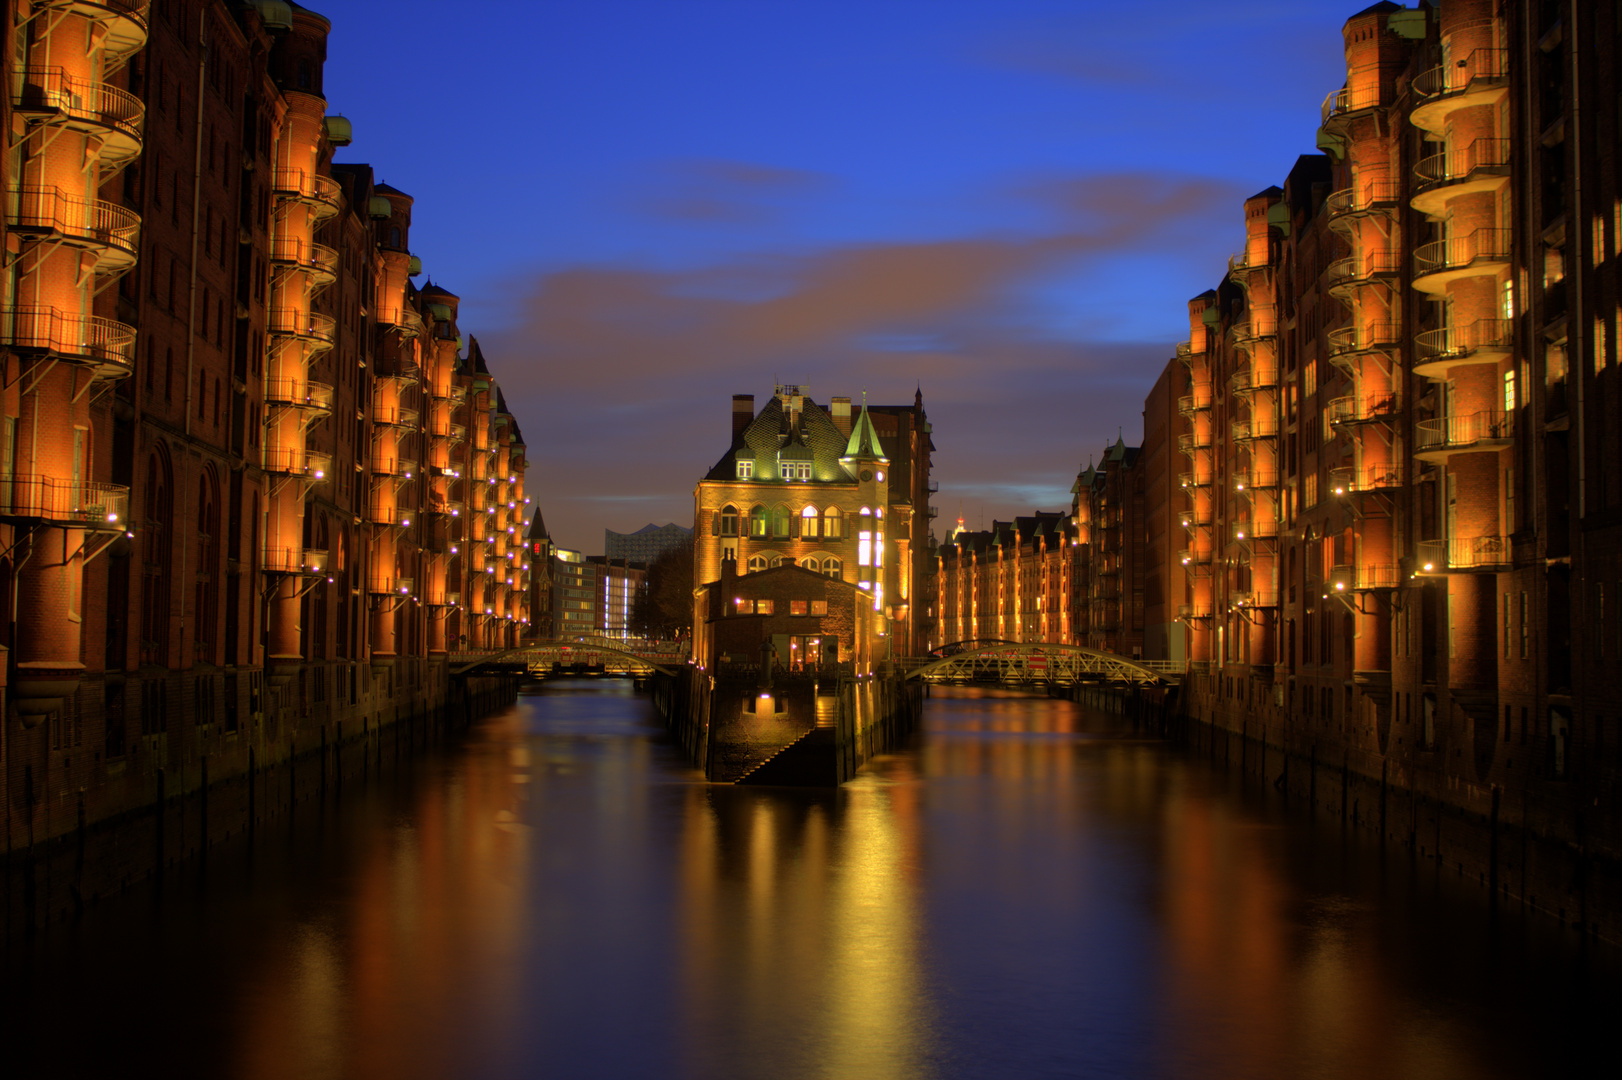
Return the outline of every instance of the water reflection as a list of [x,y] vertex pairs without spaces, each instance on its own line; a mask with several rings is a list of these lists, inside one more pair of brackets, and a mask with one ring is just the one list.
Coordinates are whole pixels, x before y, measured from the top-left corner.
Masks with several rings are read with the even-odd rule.
[[1490,914],[1433,872],[1280,813],[1271,798],[1072,703],[962,690],[932,698],[917,748],[886,758],[837,793],[712,786],[683,765],[626,683],[557,683],[483,725],[465,742],[299,814],[299,821],[152,891],[105,906],[84,923],[8,949],[2,1001],[22,1075],[106,1075],[161,1061],[167,1075],[253,1077],[921,1077],[934,1076],[1349,1077],[1562,1075],[1594,1049],[1618,1003],[1614,954],[1584,954],[1556,930]]

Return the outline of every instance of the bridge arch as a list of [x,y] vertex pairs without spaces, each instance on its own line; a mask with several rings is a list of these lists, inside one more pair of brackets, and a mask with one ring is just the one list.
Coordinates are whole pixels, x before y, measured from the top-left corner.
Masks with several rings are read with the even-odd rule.
[[512,649],[486,655],[452,668],[451,675],[462,675],[486,665],[516,662],[525,657],[545,662],[561,657],[563,649],[596,655],[608,655],[661,674],[675,675],[681,665],[667,662],[658,662],[636,652],[591,640],[554,639],[534,642]]
[[941,681],[958,678],[1018,685],[1038,683],[1111,683],[1125,685],[1160,685],[1168,681],[1164,675],[1141,663],[1113,654],[1080,646],[1048,643],[1001,643],[959,652],[922,664],[904,673],[907,680]]

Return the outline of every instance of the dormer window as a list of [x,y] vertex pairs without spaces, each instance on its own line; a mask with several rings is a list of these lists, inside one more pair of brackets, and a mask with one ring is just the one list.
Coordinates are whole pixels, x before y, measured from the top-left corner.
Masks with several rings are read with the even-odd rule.
[[746,458],[740,458],[736,460],[736,477],[739,479],[751,479],[754,475],[754,460]]
[[784,481],[809,481],[811,477],[811,463],[804,461],[797,462],[785,461],[780,463],[780,475]]

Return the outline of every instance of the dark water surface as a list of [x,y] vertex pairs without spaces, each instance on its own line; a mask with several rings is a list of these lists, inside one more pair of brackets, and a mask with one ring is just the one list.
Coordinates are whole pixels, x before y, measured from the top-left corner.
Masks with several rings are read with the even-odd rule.
[[383,781],[359,784],[195,865],[5,951],[0,1006],[7,1076],[772,1078],[1051,1077],[1417,1078],[1617,1075],[1615,1021],[1622,1011],[1617,954],[1512,911],[1491,913],[1475,889],[1340,829],[1282,813],[1268,793],[1072,703],[965,690],[933,697],[913,749],[881,760],[838,793],[712,786],[682,764],[642,698],[624,682],[556,683]]

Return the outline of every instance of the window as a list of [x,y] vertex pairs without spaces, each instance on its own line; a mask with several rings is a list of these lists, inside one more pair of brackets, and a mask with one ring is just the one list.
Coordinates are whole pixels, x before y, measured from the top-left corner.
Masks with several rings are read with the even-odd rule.
[[734,537],[738,535],[738,511],[734,506],[728,505],[721,510],[719,520],[720,535],[726,537]]
[[1523,591],[1520,595],[1519,623],[1520,627],[1520,659],[1529,659],[1529,637],[1528,608],[1528,593]]
[[757,572],[762,571],[768,568],[767,559],[762,555],[753,555],[748,561],[747,568],[749,572]]
[[754,473],[754,463],[753,459],[745,458],[738,458],[735,463],[736,477],[739,479],[749,479],[753,477]]
[[763,539],[767,534],[767,518],[765,508],[757,505],[750,510],[750,536]]
[[1511,413],[1516,407],[1517,398],[1516,377],[1516,372],[1512,369],[1504,372],[1502,377],[1504,401],[1504,412]]
[[772,510],[771,527],[772,537],[780,539],[789,537],[791,516],[786,506],[779,505]]
[[819,515],[816,507],[808,505],[801,510],[801,537],[806,538],[814,538],[818,536],[818,527]]
[[790,600],[789,605],[790,609],[788,614],[802,616],[808,614],[808,601],[804,600]]
[[823,511],[822,524],[822,536],[827,539],[839,539],[841,535],[841,525],[842,515],[840,509],[836,506],[830,506]]
[[773,601],[770,599],[759,599],[754,602],[755,613],[759,615],[771,615],[773,612]]
[[827,600],[814,600],[810,602],[811,614],[815,616],[827,615]]
[[842,579],[842,563],[840,559],[830,557],[823,562],[822,571],[825,576],[837,579]]

